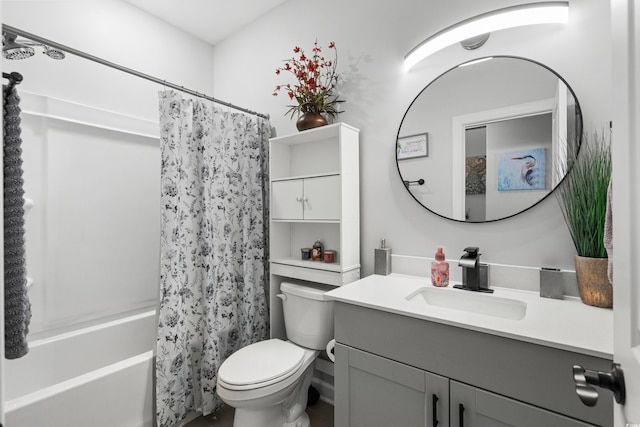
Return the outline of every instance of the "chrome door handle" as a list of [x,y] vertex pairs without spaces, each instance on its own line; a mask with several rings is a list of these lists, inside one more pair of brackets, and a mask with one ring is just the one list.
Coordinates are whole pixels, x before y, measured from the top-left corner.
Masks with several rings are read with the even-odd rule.
[[624,404],[626,398],[624,377],[623,372],[619,364],[614,363],[610,372],[595,371],[586,369],[579,365],[573,365],[573,375],[576,386],[576,392],[584,404],[591,407],[597,403],[599,394],[595,387],[600,387],[612,391],[617,403]]

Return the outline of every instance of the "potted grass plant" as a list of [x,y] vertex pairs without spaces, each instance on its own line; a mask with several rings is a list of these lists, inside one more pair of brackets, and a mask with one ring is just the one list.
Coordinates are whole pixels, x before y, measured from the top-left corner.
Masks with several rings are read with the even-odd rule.
[[579,154],[569,155],[568,159],[569,171],[556,193],[564,218],[576,249],[575,266],[580,296],[583,303],[594,306],[607,308],[612,307],[612,285],[607,277],[608,264],[607,253],[604,243],[605,220],[607,205],[607,194],[612,170],[610,141],[604,133],[595,132],[591,135],[584,135]]

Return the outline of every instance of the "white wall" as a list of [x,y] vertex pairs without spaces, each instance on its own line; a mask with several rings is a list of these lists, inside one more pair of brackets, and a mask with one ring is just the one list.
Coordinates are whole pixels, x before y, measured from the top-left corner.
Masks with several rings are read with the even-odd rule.
[[[402,116],[413,98],[425,85],[450,67],[475,57],[496,54],[523,56],[543,63],[562,75],[575,91],[583,109],[587,129],[599,129],[610,120],[610,34],[608,1],[602,0],[571,1],[570,23],[564,26],[537,26],[495,33],[479,51],[465,51],[456,45],[439,52],[407,73],[402,70],[403,56],[425,37],[449,25],[485,11],[518,3],[514,0],[450,0],[444,6],[418,0],[383,2],[326,0],[319,8],[315,2],[289,1],[214,48],[213,55],[209,46],[173,29],[126,4],[114,1],[30,2],[2,1],[2,21],[12,25],[122,64],[251,109],[269,113],[279,135],[295,132],[294,122],[284,116],[288,99],[271,95],[275,86],[284,82],[273,73],[297,44],[309,49],[316,37],[323,47],[335,40],[339,55],[339,70],[344,74],[343,97],[346,101],[341,119],[361,129],[361,239],[363,275],[373,272],[373,249],[384,236],[394,253],[432,257],[436,246],[444,246],[449,257],[455,260],[466,245],[480,246],[484,261],[529,266],[544,265],[572,269],[575,253],[555,199],[551,197],[531,211],[508,220],[485,224],[463,224],[445,220],[424,210],[407,193],[398,176],[394,158],[395,138]],[[12,67],[26,75],[23,88],[155,121],[158,86],[83,60],[64,69],[39,58]],[[529,243],[525,248],[519,244],[522,233],[527,234]]]
[[[306,1],[289,1],[271,13],[215,47],[214,77],[216,97],[269,114],[280,135],[296,132],[294,122],[284,116],[289,99],[271,96],[274,86],[287,82],[273,73],[297,44],[309,50],[316,37],[323,46],[335,40],[339,55],[339,70],[346,75],[342,95],[347,101],[340,119],[361,129],[361,250],[364,276],[373,273],[373,250],[383,236],[395,254],[433,256],[436,246],[444,246],[448,258],[455,259],[461,256],[463,247],[480,246],[484,261],[527,266],[555,266],[572,270],[575,252],[555,198],[551,197],[528,212],[510,219],[486,224],[464,224],[442,219],[419,206],[405,190],[397,172],[394,155],[396,133],[405,110],[419,91],[433,79],[452,66],[479,56],[503,54],[527,57],[547,65],[563,76],[574,90],[583,109],[586,129],[600,129],[610,121],[611,93],[609,3],[605,0],[572,0],[570,6],[570,22],[566,25],[528,27],[494,33],[479,51],[469,51],[453,46],[437,53],[405,74],[402,69],[402,61],[405,54],[426,37],[456,22],[490,10],[519,3],[514,0],[452,0],[438,3],[415,0],[385,2],[325,0],[322,4]],[[522,235],[527,235],[527,245],[521,245]]]
[[[30,339],[97,319],[157,305],[159,279],[160,177],[160,154],[158,136],[158,92],[162,86],[69,54],[64,61],[55,61],[38,52],[33,58],[21,61],[2,60],[3,72],[21,72],[25,80],[17,87],[23,95],[23,117],[23,166],[27,196],[35,200],[35,206],[27,215],[27,273],[34,281],[30,294],[33,314]],[[213,48],[122,1],[2,1],[2,22],[115,63],[201,92],[212,93]],[[87,122],[85,124],[34,115],[33,110],[40,114]],[[95,125],[105,125],[117,130],[102,129]]]

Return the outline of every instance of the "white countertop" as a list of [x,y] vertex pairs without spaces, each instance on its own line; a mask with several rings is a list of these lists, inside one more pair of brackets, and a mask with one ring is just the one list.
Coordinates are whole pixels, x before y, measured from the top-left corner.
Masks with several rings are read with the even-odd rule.
[[[584,305],[579,298],[567,297],[562,300],[542,298],[535,292],[493,287],[495,293],[481,295],[488,298],[493,296],[518,300],[527,304],[525,317],[519,320],[513,320],[426,304],[417,304],[404,297],[425,286],[433,288],[428,278],[395,274],[387,276],[373,275],[337,288],[325,294],[331,299],[346,303],[445,324],[504,337],[608,359],[613,359],[613,310]],[[452,282],[447,288],[435,288],[443,292],[469,292],[453,288]]]

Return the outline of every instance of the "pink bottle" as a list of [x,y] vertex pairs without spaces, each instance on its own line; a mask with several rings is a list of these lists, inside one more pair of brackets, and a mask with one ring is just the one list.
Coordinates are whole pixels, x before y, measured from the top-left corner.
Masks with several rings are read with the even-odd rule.
[[441,247],[438,247],[437,251],[435,255],[435,259],[432,263],[431,268],[431,277],[432,285],[438,287],[444,287],[448,286],[449,282],[449,263],[445,259],[445,255]]

